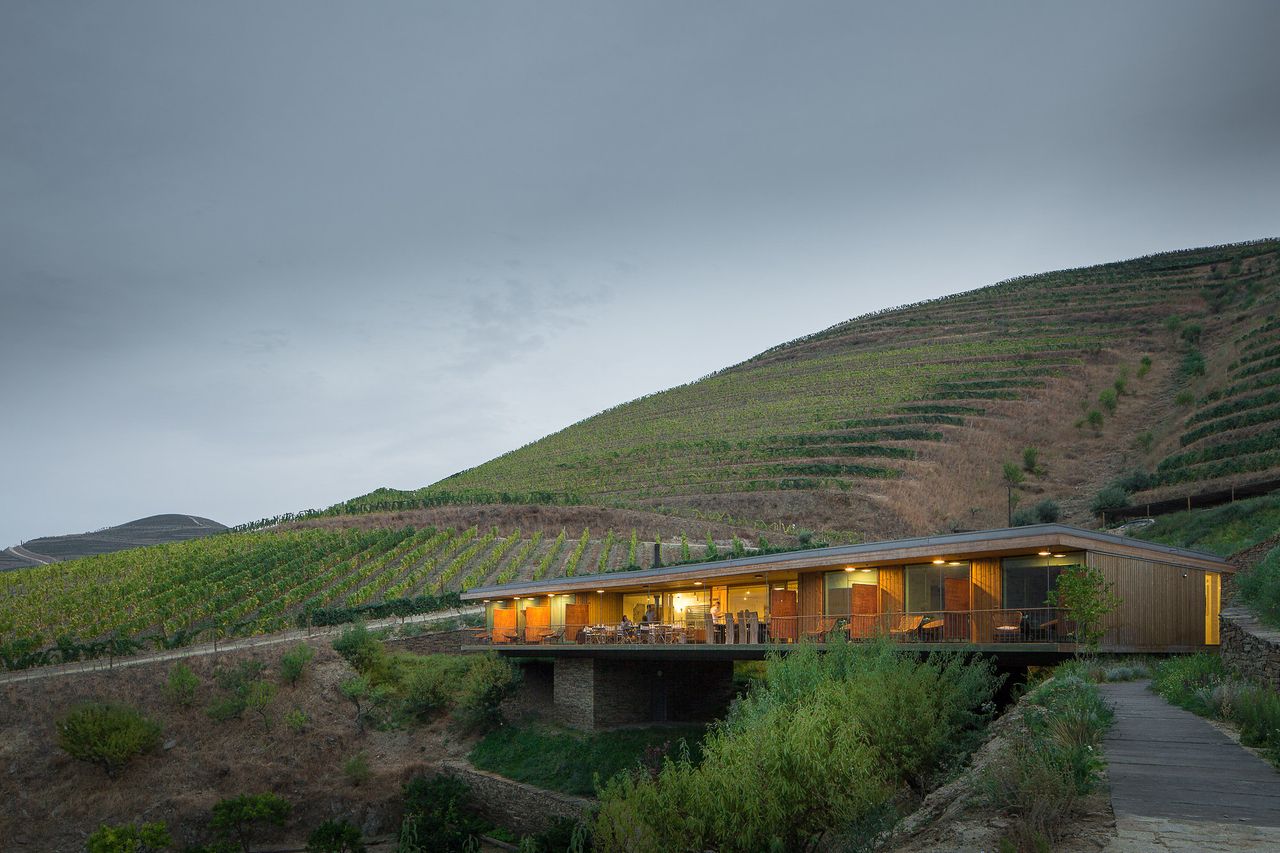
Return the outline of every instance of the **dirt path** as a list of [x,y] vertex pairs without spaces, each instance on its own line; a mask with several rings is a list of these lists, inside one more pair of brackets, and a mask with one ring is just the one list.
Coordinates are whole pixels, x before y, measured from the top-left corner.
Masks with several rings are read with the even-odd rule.
[[1200,717],[1173,706],[1149,690],[1149,681],[1098,685],[1116,712],[1115,724],[1104,741],[1110,776],[1112,802],[1116,817],[1117,837],[1106,850],[1110,853],[1146,853],[1150,851],[1224,851],[1280,849],[1280,773]]
[[[203,643],[176,649],[138,655],[116,659],[113,663],[106,659],[55,665],[0,674],[0,684],[51,678],[56,676],[134,666],[160,661],[195,657],[242,649],[274,645],[319,636],[325,636],[339,633],[351,625],[343,624],[317,628],[297,630],[216,643]],[[376,629],[414,623],[432,623],[485,612],[480,605],[448,611],[410,616],[403,619],[392,617],[365,623],[368,628]]]

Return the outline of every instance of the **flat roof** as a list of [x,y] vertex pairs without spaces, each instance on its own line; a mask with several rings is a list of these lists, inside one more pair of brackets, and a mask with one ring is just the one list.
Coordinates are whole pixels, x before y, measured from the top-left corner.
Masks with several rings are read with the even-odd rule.
[[1062,524],[1033,525],[800,550],[638,570],[596,573],[477,587],[461,594],[464,600],[640,585],[735,575],[754,570],[800,571],[840,562],[897,564],[940,557],[991,556],[1018,554],[1031,548],[1044,547],[1068,550],[1084,550],[1220,572],[1235,572],[1234,566],[1216,555]]

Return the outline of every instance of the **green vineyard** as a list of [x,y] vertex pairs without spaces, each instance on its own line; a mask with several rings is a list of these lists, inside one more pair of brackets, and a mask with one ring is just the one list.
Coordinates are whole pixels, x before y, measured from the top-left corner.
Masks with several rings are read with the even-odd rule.
[[[653,539],[642,542],[637,531],[594,539],[585,528],[568,549],[565,531],[550,541],[539,532],[524,537],[518,529],[502,536],[497,530],[405,528],[395,530],[319,529],[225,534],[194,541],[136,549],[0,574],[0,595],[6,604],[0,623],[0,647],[35,649],[58,641],[81,643],[111,637],[148,638],[163,646],[171,638],[191,638],[211,630],[225,637],[264,634],[300,626],[331,624],[362,616],[405,615],[457,605],[456,592],[486,584],[651,566]],[[663,545],[663,560],[671,563],[681,558],[674,538]],[[628,534],[636,544],[634,550],[617,545]],[[692,557],[701,556],[706,546],[697,546]]]

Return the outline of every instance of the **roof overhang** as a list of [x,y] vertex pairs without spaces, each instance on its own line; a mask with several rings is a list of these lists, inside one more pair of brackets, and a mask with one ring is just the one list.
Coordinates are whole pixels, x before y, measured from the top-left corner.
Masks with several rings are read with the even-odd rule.
[[616,588],[687,586],[690,582],[764,574],[769,577],[839,565],[866,567],[928,562],[936,559],[959,560],[1027,554],[1041,550],[1088,551],[1164,563],[1179,567],[1229,573],[1236,571],[1233,565],[1214,555],[1061,524],[1045,524],[829,547],[649,569],[590,574],[474,588],[462,594],[463,601]]

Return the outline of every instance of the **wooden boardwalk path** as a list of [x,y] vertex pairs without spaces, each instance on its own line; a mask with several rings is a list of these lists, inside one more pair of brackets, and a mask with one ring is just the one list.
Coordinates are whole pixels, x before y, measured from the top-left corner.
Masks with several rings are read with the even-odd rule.
[[1280,850],[1280,772],[1243,748],[1204,719],[1167,703],[1142,681],[1099,685],[1106,699],[1115,709],[1115,723],[1104,742],[1119,837],[1109,850]]

